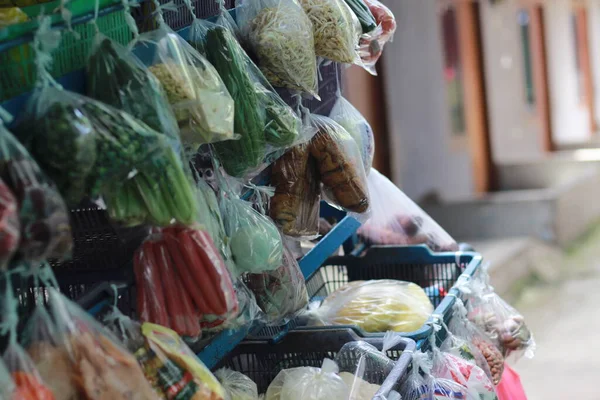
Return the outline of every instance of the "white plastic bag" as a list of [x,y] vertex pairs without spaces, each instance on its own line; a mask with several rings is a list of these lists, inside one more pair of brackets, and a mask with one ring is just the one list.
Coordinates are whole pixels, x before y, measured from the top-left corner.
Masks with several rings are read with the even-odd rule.
[[368,176],[371,169],[374,156],[375,147],[373,131],[370,125],[364,117],[350,102],[340,95],[333,107],[330,113],[330,118],[341,125],[353,138],[357,144],[360,151],[361,156],[366,175]]
[[268,388],[266,393],[265,400],[347,400],[349,396],[349,389],[345,382],[338,374],[338,368],[335,362],[329,359],[325,359],[321,368],[309,367],[300,367],[283,370],[278,374]]
[[359,236],[370,243],[386,245],[403,245],[426,244],[434,251],[454,251],[459,249],[455,240],[427,214],[395,185],[391,181],[373,168],[368,178],[369,192],[372,204],[371,217],[358,231]]
[[220,381],[229,397],[228,400],[258,400],[258,391],[256,383],[247,376],[239,372],[225,368],[221,368],[215,372],[216,378]]

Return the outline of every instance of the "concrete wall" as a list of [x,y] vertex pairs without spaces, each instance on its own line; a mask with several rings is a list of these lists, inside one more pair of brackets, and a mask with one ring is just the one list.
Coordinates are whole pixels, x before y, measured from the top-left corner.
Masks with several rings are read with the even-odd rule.
[[517,16],[520,6],[518,0],[508,0],[493,5],[488,1],[480,2],[480,13],[484,54],[484,62],[489,124],[494,162],[501,163],[540,158],[543,154],[541,142],[541,128],[533,107],[527,103],[523,52]]
[[473,174],[466,139],[463,146],[452,146],[449,109],[446,103],[445,90],[442,71],[442,48],[438,2],[431,0],[400,0],[386,2],[397,17],[398,28],[393,42],[386,45],[383,61],[386,80],[385,96],[387,101],[388,129],[390,137],[390,156],[392,177],[411,198],[417,199],[434,190],[447,199],[473,193]]
[[[553,137],[556,144],[565,144],[583,142],[589,139],[590,128],[586,107],[580,100],[577,88],[577,79],[574,38],[573,28],[571,24],[571,2],[560,0],[546,1],[544,6],[545,14],[545,27],[547,43],[550,98],[552,117]],[[588,16],[591,25],[599,22]]]

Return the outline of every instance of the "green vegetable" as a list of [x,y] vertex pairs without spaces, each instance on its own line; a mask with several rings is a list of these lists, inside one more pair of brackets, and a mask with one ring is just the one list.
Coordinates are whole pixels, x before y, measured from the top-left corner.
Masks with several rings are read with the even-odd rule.
[[363,34],[371,32],[377,27],[377,23],[372,13],[368,7],[363,0],[344,0],[354,13],[358,19],[361,25]]
[[248,66],[251,62],[239,44],[226,28],[215,25],[206,31],[204,48],[206,57],[213,65],[219,73],[235,103],[234,131],[242,137],[238,140],[215,143],[214,147],[221,162],[228,174],[237,177],[241,177],[247,172],[259,166],[265,154],[266,145],[264,132],[265,122],[265,112],[254,81],[248,70]]
[[298,138],[301,127],[301,122],[297,115],[292,110],[288,105],[278,103],[267,96],[266,117],[268,122],[265,128],[265,134],[267,142],[278,147],[289,147]]

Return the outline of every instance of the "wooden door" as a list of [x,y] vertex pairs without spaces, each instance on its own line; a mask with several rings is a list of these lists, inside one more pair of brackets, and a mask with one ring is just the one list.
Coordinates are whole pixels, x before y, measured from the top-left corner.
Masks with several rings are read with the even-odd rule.
[[591,64],[590,43],[588,32],[588,19],[587,10],[584,5],[574,5],[575,40],[577,63],[579,78],[579,86],[581,101],[582,105],[586,108],[589,116],[590,135],[593,135],[597,129],[597,125],[595,115],[595,109],[594,86]]

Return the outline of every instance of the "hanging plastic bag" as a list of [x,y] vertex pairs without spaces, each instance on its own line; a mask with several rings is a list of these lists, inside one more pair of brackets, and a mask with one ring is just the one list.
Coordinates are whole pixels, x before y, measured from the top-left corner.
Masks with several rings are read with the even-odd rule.
[[301,0],[299,1],[312,23],[316,55],[336,62],[348,64],[360,63],[360,57],[357,51],[359,42],[359,38],[362,33],[360,24],[357,18],[344,0]]
[[221,368],[215,372],[215,376],[223,386],[228,396],[228,400],[258,400],[258,391],[256,383],[247,376],[239,372],[226,368]]
[[361,33],[366,34],[372,32],[377,26],[375,19],[372,13],[363,0],[344,0],[349,7],[355,15],[360,23],[361,27]]
[[388,41],[392,41],[396,28],[396,21],[392,12],[383,4],[377,0],[362,0],[366,5],[374,17],[377,24],[375,29],[362,35],[360,39],[359,52],[362,62],[361,66],[366,70],[373,75],[377,76],[375,66],[383,51],[384,46]]
[[320,186],[316,163],[310,153],[308,143],[303,143],[292,148],[273,163],[271,175],[271,185],[275,188],[275,192],[270,201],[270,206],[269,210],[270,216],[285,235],[309,239],[317,237],[319,232]]
[[217,69],[235,102],[234,131],[241,135],[241,140],[216,143],[214,148],[226,172],[231,176],[243,177],[250,173],[256,172],[262,167],[263,159],[269,154],[286,148],[299,141],[307,139],[301,137],[301,120],[273,89],[236,40],[231,30],[231,23],[225,18],[220,16],[221,25],[204,20],[195,19],[190,28],[189,40]]
[[267,321],[264,313],[258,305],[254,294],[240,278],[234,280],[233,285],[236,296],[238,300],[239,310],[236,317],[222,323],[215,324],[213,321],[203,319],[201,322],[203,329],[207,332],[213,332],[225,329],[238,329],[261,325]]
[[360,151],[361,157],[366,175],[368,176],[373,162],[375,147],[373,131],[370,125],[358,110],[347,100],[339,95],[331,111],[329,117],[340,125],[350,134],[357,144]]
[[[168,360],[173,363],[181,370],[177,371],[171,369],[168,372],[174,373],[174,377],[162,376],[162,379],[169,380],[182,383],[174,386],[179,387],[186,384],[190,385],[190,392],[195,394],[192,398],[219,400],[224,400],[226,396],[225,390],[210,371],[198,358],[177,334],[177,333],[167,328],[153,324],[145,323],[142,326],[142,333],[145,337],[147,341],[148,349],[154,353],[158,358],[157,362],[166,366]],[[171,390],[166,392],[170,394]],[[192,380],[193,385],[189,382]]]
[[282,87],[303,91],[318,98],[318,76],[312,24],[302,8],[296,0],[236,0],[236,19],[242,33],[258,58],[258,65],[265,76],[273,86]]
[[366,176],[358,146],[350,134],[338,123],[327,117],[313,114],[310,118],[311,124],[317,131],[316,135],[311,139],[309,147],[311,156],[316,159],[317,167],[324,188],[325,199],[329,202],[352,213],[363,214],[369,209],[369,196]]
[[20,230],[19,209],[17,200],[5,182],[0,179],[0,270],[5,270],[14,253],[18,248],[21,235]]
[[273,325],[284,324],[295,316],[298,312],[306,307],[308,303],[308,294],[304,277],[296,260],[291,252],[284,245],[282,264],[279,268],[271,271],[267,271],[257,274],[248,274],[245,279],[249,288],[255,295],[258,306],[263,310],[267,317],[269,324]]
[[367,332],[385,332],[389,330],[400,332],[411,332],[421,328],[433,311],[433,306],[424,291],[418,285],[409,282],[390,280],[372,280],[368,281],[355,281],[330,294],[323,302],[319,308],[309,313],[311,324],[316,325],[353,325],[358,326]]
[[18,245],[16,258],[34,262],[50,258],[64,259],[70,255],[72,247],[72,237],[68,211],[66,206],[55,186],[41,170],[28,152],[10,132],[0,122],[0,177],[12,192],[17,202],[18,218],[20,225],[20,232],[11,233],[9,226],[15,226],[8,223],[11,219],[10,203],[8,197],[3,215],[7,222],[1,245],[2,249],[1,253],[8,257],[14,247]]
[[506,365],[504,374],[500,383],[497,387],[497,391],[499,400],[528,400],[524,390],[519,376],[510,366]]
[[403,383],[400,391],[402,400],[467,400],[467,388],[450,379],[443,378],[432,375],[433,362],[430,354],[417,351],[413,355],[411,370]]
[[9,370],[12,380],[17,388],[13,394],[13,399],[36,400],[55,400],[55,397],[50,389],[42,379],[35,368],[34,364],[20,345],[15,342],[9,344],[3,355],[4,362]]
[[426,244],[434,251],[454,251],[459,249],[455,240],[449,235],[428,215],[387,178],[373,168],[368,178],[368,187],[372,202],[371,218],[364,223],[358,231],[359,236],[370,243],[388,245],[403,245]]
[[15,396],[16,386],[8,370],[5,365],[3,360],[0,357],[0,399],[13,400],[13,399],[17,400],[19,399]]
[[283,370],[278,374],[269,386],[265,396],[265,400],[347,400],[349,395],[349,388],[343,380],[338,374],[339,370],[335,362],[326,358],[323,362],[321,368],[309,367],[300,367]]

